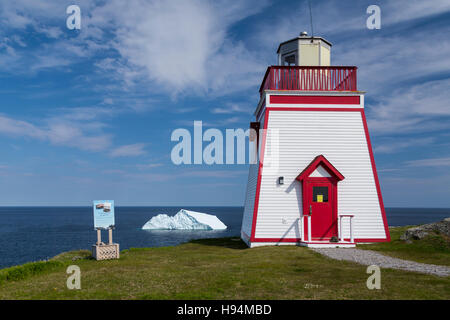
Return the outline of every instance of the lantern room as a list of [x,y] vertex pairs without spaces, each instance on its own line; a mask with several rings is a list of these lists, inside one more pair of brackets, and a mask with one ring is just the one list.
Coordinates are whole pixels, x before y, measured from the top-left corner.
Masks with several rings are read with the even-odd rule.
[[278,65],[283,66],[330,66],[331,48],[332,44],[328,41],[320,37],[308,36],[307,32],[302,32],[298,37],[291,39],[280,44],[277,51],[278,57]]

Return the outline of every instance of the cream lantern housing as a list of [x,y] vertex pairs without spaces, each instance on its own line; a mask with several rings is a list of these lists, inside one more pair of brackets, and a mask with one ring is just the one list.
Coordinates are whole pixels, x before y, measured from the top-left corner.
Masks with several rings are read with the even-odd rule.
[[302,32],[300,36],[284,42],[280,44],[277,51],[278,57],[278,65],[283,66],[330,66],[331,48],[332,44],[326,40],[320,37],[309,37],[306,32]]

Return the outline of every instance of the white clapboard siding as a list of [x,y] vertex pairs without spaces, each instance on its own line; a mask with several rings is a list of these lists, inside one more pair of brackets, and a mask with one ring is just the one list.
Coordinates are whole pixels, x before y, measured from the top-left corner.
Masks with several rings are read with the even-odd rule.
[[[386,239],[386,236],[380,206],[361,114],[360,112],[318,111],[297,111],[271,110],[269,114],[267,143],[264,157],[271,152],[271,137],[273,133],[272,129],[279,129],[279,172],[270,172],[263,166],[256,228],[255,233],[255,238],[299,238],[298,221],[302,212],[302,192],[301,184],[295,179],[310,163],[317,156],[322,154],[344,175],[345,179],[338,183],[338,214],[353,214],[354,238]],[[343,225],[344,236],[349,237],[348,222]],[[284,185],[277,185],[278,176],[284,176]]]
[[[241,232],[245,232],[247,236],[251,237],[251,232],[253,220],[254,209],[257,184],[259,167],[259,162],[256,164],[250,164],[245,201],[244,206],[244,211]],[[264,126],[264,120],[265,112],[263,112],[260,117],[260,125],[262,129]],[[258,139],[261,145],[262,136]]]
[[246,193],[245,202],[245,206],[244,211],[241,231],[246,233],[247,236],[251,237],[251,231],[253,218],[255,199],[256,190],[258,174],[258,170],[259,164],[251,164],[249,169],[249,173]]

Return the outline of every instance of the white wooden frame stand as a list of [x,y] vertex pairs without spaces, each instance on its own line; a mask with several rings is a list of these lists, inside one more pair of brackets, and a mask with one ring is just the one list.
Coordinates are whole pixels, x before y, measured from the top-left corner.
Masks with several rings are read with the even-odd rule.
[[92,246],[92,255],[96,260],[100,260],[119,259],[119,244],[115,243],[113,243],[112,236],[112,228],[109,228],[108,231],[109,236],[109,240],[108,244],[103,243],[101,240],[101,229],[97,229],[97,240],[96,244]]

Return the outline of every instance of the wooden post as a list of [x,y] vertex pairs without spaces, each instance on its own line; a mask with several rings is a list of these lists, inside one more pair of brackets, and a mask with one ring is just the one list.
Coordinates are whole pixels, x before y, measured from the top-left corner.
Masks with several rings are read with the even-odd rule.
[[101,230],[99,229],[97,229],[97,245],[100,245],[101,243]]
[[112,228],[110,228],[108,229],[109,237],[109,243],[110,245],[113,244],[112,235]]
[[342,242],[344,241],[343,230],[342,222],[343,218],[342,216],[339,216],[339,228],[340,226],[339,230],[340,228],[339,233],[340,241]]

